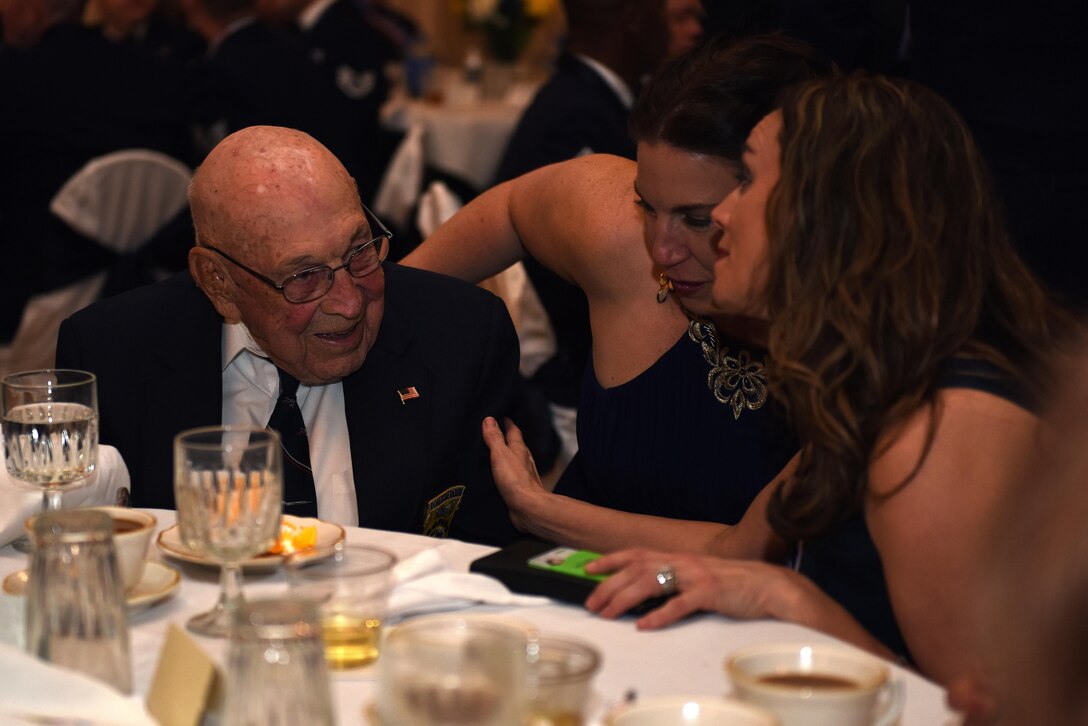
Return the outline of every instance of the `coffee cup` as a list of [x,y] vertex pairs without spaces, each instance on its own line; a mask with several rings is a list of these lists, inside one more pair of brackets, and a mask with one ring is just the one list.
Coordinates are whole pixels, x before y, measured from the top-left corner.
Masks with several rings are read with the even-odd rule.
[[125,589],[130,591],[138,584],[143,576],[147,560],[147,553],[151,537],[157,523],[156,518],[149,513],[135,509],[112,506],[101,506],[91,508],[109,514],[113,523],[113,538],[119,574]]
[[619,708],[606,720],[607,726],[779,726],[779,721],[774,715],[762,708],[733,699],[708,696],[669,695],[645,698]]
[[888,663],[854,648],[830,644],[781,643],[757,645],[736,652],[727,659],[725,666],[734,688],[734,695],[742,700],[762,707],[775,714],[784,726],[890,726],[896,722],[903,708],[904,692],[902,680],[894,676]]

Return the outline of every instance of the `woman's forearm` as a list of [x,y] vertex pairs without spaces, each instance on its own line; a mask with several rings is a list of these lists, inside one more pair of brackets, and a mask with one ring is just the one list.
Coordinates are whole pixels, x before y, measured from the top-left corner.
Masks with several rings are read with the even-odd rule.
[[731,528],[727,525],[710,522],[681,520],[637,514],[606,508],[568,497],[551,493],[542,493],[517,518],[519,525],[538,537],[561,544],[601,552],[608,552],[627,547],[644,546],[669,551],[704,552],[714,538]]

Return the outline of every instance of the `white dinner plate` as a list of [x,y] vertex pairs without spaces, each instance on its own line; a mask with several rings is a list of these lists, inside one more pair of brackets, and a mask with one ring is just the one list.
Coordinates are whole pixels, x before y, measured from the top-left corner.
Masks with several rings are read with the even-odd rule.
[[[181,561],[206,566],[219,567],[219,563],[206,558],[203,554],[189,548],[182,542],[177,524],[159,533],[156,543],[159,549],[170,558]],[[315,548],[321,549],[333,546],[343,541],[345,537],[344,529],[339,525],[314,518],[297,517],[290,515],[283,515],[282,520],[290,523],[299,528],[313,526],[317,527]],[[251,570],[270,570],[278,568],[285,555],[266,553],[246,560],[242,564],[243,568]]]
[[[174,594],[180,583],[180,573],[167,565],[153,561],[148,561],[140,581],[131,589],[126,592],[126,604],[130,612],[146,609]],[[25,596],[29,581],[28,570],[21,570],[7,576],[3,581],[3,592],[16,596]]]

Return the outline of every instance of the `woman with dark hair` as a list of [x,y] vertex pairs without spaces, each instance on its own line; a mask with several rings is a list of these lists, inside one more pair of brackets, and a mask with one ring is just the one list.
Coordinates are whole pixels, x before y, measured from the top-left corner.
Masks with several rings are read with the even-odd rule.
[[1047,358],[1067,341],[1075,325],[1053,306],[1012,249],[984,166],[963,122],[945,101],[919,85],[858,75],[806,83],[754,128],[746,143],[741,183],[712,213],[722,230],[712,288],[719,309],[769,320],[769,378],[772,393],[784,403],[801,442],[801,451],[785,472],[765,489],[739,525],[720,534],[711,553],[741,559],[774,541],[795,543],[794,569],[758,562],[634,550],[616,553],[594,562],[594,572],[615,571],[587,601],[587,608],[614,617],[667,585],[677,596],[639,621],[639,627],[659,627],[697,609],[713,610],[735,617],[773,617],[806,624],[886,655],[913,661],[925,675],[945,684],[972,668],[971,625],[976,593],[970,576],[980,563],[985,525],[993,516],[1020,458],[1034,445],[1040,424],[1034,407],[1052,381]]
[[[797,41],[764,35],[728,45],[716,41],[667,65],[645,88],[630,121],[638,146],[638,162],[597,154],[546,167],[496,187],[474,200],[403,261],[477,282],[529,254],[586,293],[592,331],[592,355],[579,403],[578,452],[553,493],[542,487],[517,427],[509,426],[506,440],[495,421],[484,422],[496,479],[518,527],[547,540],[605,551],[636,544],[703,551],[722,523],[736,524],[756,495],[796,451],[795,441],[766,395],[764,325],[747,317],[721,314],[709,297],[717,231],[709,213],[736,185],[741,151],[748,132],[772,107],[782,87],[831,71],[829,64]],[[722,462],[728,462],[729,477],[720,477]]]

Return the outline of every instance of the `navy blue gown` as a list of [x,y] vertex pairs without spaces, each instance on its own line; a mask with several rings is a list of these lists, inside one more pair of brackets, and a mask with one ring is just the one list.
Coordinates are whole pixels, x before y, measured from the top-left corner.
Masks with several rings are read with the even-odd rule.
[[555,492],[609,508],[672,518],[736,524],[763,487],[773,479],[797,451],[796,441],[777,406],[766,395],[765,350],[729,339],[715,340],[717,333],[711,324],[698,320],[652,366],[631,381],[609,389],[600,386],[590,359],[583,384],[577,426],[579,451],[557,485]]

